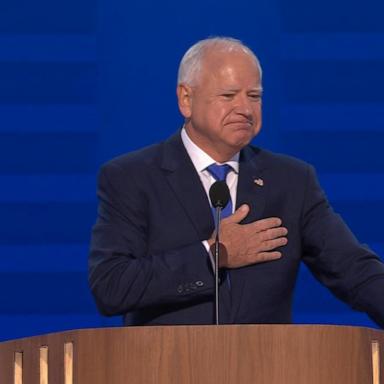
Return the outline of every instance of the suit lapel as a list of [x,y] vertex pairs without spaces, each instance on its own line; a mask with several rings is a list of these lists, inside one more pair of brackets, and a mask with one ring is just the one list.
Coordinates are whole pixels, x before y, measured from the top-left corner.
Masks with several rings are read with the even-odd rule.
[[190,158],[181,140],[180,133],[178,132],[167,140],[164,144],[163,158],[161,166],[165,173],[170,186],[174,192],[176,198],[189,218],[195,230],[200,241],[209,239],[214,229],[214,224],[210,206],[205,190]]
[[237,190],[237,195],[236,208],[243,204],[248,204],[250,207],[250,212],[243,222],[244,223],[249,223],[261,218],[264,210],[266,200],[268,185],[264,181],[264,165],[258,150],[254,151],[251,148],[247,147],[242,150],[239,162],[239,174]]
[[[267,191],[269,187],[265,180],[266,172],[263,160],[259,149],[255,149],[250,147],[245,147],[241,153],[239,163],[239,174],[237,190],[236,210],[241,204],[247,204],[251,207],[248,216],[242,222],[242,224],[247,224],[259,219],[263,218],[263,214],[266,202]],[[244,279],[242,275],[242,268],[231,270],[231,288],[232,302],[231,321],[233,322],[239,307],[244,287]]]

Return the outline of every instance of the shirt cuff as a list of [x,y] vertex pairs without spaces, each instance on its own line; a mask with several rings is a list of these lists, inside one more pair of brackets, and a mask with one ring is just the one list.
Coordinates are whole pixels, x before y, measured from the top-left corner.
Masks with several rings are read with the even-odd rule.
[[210,248],[209,244],[207,240],[203,240],[205,241],[202,241],[203,246],[205,247],[211,262],[212,269],[214,272],[215,268],[215,263],[214,258],[210,250]]

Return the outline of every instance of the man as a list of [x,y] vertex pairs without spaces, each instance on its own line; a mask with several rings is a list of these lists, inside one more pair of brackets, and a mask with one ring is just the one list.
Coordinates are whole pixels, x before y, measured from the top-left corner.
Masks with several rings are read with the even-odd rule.
[[214,221],[208,197],[209,187],[219,178],[213,169],[227,170],[222,176],[230,190],[232,211],[221,223],[220,237],[223,248],[219,266],[228,273],[220,282],[220,323],[290,323],[292,296],[299,264],[303,260],[319,280],[355,309],[365,311],[380,325],[384,327],[384,267],[377,256],[359,244],[339,217],[333,212],[317,182],[312,167],[297,160],[248,145],[261,129],[261,68],[255,55],[239,41],[228,38],[213,38],[198,42],[187,51],[180,64],[177,91],[179,108],[186,121],[183,129],[165,142],[113,159],[101,169],[99,183],[99,216],[93,231],[90,259],[90,285],[100,311],[107,315],[124,315],[126,324],[211,324],[214,318],[214,283],[210,249],[213,243]]

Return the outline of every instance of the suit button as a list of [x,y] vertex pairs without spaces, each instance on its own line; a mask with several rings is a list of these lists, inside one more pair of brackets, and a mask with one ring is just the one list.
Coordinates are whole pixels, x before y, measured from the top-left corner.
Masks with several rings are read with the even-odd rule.
[[201,281],[196,281],[195,285],[196,283],[196,286],[200,287],[204,286],[204,283]]
[[182,291],[184,290],[182,285],[179,285],[177,288],[177,292],[180,293],[184,292]]

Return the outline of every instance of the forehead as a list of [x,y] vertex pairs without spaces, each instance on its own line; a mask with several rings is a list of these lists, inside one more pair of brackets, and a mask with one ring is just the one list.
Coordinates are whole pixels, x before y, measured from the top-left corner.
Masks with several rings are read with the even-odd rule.
[[231,83],[242,83],[252,86],[260,86],[260,77],[259,68],[253,57],[241,51],[223,52],[210,52],[206,54],[202,62],[201,75],[201,85],[208,85],[208,83],[216,83],[217,85],[226,84],[231,85]]

